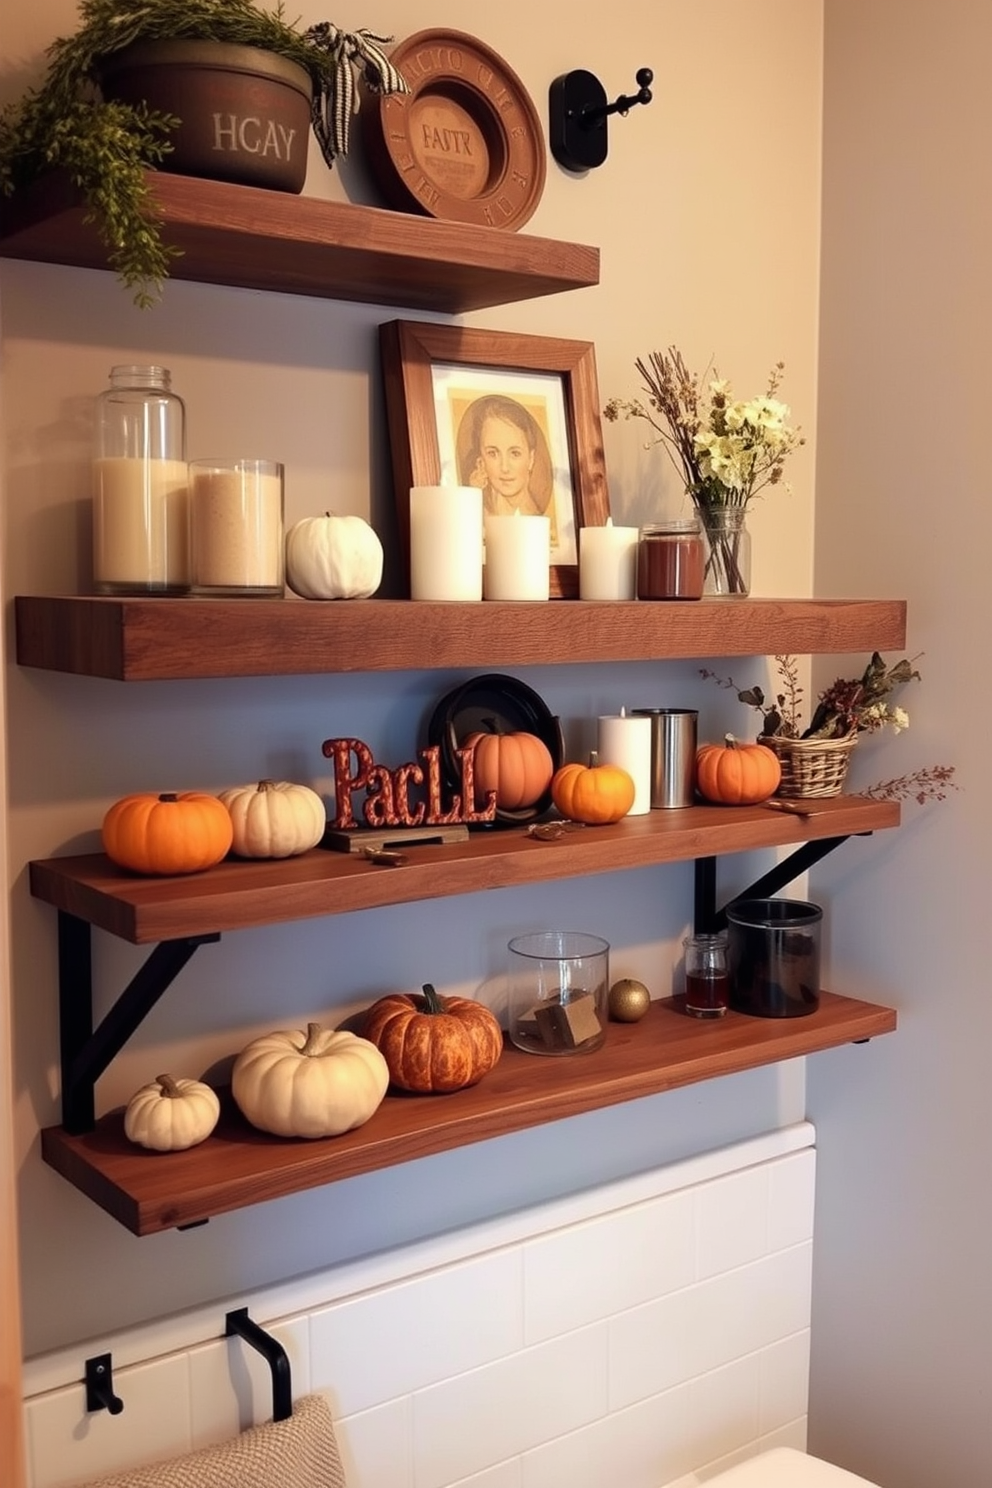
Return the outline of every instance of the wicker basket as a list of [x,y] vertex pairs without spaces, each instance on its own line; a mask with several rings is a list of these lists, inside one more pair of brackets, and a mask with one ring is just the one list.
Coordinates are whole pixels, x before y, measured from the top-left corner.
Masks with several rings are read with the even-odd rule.
[[782,775],[775,795],[792,798],[825,798],[839,795],[842,791],[850,762],[851,754],[859,739],[855,733],[838,740],[792,739],[775,736],[759,736],[758,742],[773,750],[780,760]]

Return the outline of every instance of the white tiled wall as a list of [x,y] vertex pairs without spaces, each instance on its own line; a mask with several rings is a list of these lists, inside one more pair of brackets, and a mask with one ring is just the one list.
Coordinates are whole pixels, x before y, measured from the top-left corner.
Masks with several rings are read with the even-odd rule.
[[[350,1488],[691,1488],[715,1468],[772,1445],[805,1446],[814,1169],[813,1130],[804,1123],[737,1146],[248,1297],[28,1363],[26,1408],[31,1488],[64,1488],[105,1472],[164,1458],[225,1438],[272,1415],[271,1386],[265,1361],[240,1340],[222,1338],[226,1310],[242,1305],[287,1348],[296,1395],[322,1390],[331,1404]],[[121,1415],[86,1412],[81,1379],[85,1357],[110,1350],[114,1357],[114,1387],[126,1406]]]

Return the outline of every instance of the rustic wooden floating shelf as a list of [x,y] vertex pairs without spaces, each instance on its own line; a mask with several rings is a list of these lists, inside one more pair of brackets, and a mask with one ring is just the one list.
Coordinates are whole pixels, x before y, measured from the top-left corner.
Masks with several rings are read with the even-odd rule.
[[496,603],[449,604],[378,599],[321,603],[298,600],[226,600],[19,596],[16,600],[17,660],[21,665],[127,681],[140,680],[382,671],[458,667],[476,668],[744,655],[840,653],[902,648],[906,639],[906,602],[892,599],[789,599],[707,600],[691,603],[601,603],[561,600],[540,605]]
[[121,1111],[104,1116],[92,1132],[76,1137],[55,1126],[41,1133],[44,1160],[137,1236],[200,1222],[225,1212],[483,1140],[698,1082],[868,1039],[896,1029],[894,1010],[823,992],[816,1012],[799,1018],[762,1019],[731,1012],[720,1020],[704,1022],[685,1016],[671,999],[655,1002],[644,1019],[635,1025],[609,1024],[607,1044],[594,1054],[545,1059],[507,1047],[497,1067],[474,1088],[439,1097],[390,1093],[366,1125],[342,1136],[309,1142],[280,1139],[251,1129],[227,1099],[219,1126],[207,1141],[185,1152],[153,1155],[133,1146],[124,1136]]
[[[170,278],[244,288],[456,314],[592,286],[599,282],[599,249],[486,227],[446,222],[399,212],[157,172],[149,176],[165,243],[182,250],[170,267]],[[93,225],[84,221],[85,207],[67,179],[52,175],[5,202],[0,237],[0,257],[103,270],[107,255]]]
[[284,860],[227,860],[204,873],[168,878],[141,878],[115,866],[102,853],[37,860],[29,865],[31,894],[66,913],[134,944],[145,944],[418,901],[772,847],[791,846],[897,827],[901,808],[895,803],[844,795],[818,804],[817,814],[804,818],[758,807],[697,806],[630,817],[616,824],[583,828],[552,842],[538,841],[519,828],[472,834],[466,843],[409,847],[407,865],[384,868],[354,855],[318,849]]

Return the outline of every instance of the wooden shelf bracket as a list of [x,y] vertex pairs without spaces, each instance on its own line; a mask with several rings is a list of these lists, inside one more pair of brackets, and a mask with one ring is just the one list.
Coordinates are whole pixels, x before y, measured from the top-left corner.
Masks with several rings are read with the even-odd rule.
[[220,941],[219,933],[166,941],[157,944],[95,1030],[93,1024],[91,929],[89,923],[65,911],[58,910],[58,960],[62,1118],[66,1130],[76,1135],[93,1130],[95,1123],[95,1083],[201,945]]

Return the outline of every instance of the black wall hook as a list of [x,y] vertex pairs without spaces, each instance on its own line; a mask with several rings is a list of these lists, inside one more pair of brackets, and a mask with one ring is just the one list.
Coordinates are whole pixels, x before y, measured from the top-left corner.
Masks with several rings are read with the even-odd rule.
[[118,1415],[124,1410],[124,1402],[113,1392],[112,1355],[107,1353],[85,1360],[85,1369],[86,1410],[91,1413],[106,1409],[112,1415]]
[[225,1323],[225,1336],[238,1335],[266,1358],[271,1370],[273,1391],[273,1421],[289,1420],[293,1412],[290,1362],[281,1344],[251,1319],[246,1306],[227,1313]]
[[607,120],[611,114],[626,115],[633,106],[651,103],[652,69],[644,67],[635,74],[640,91],[632,95],[621,95],[610,104],[603,85],[595,75],[583,69],[576,69],[555,79],[549,90],[549,141],[552,154],[561,166],[576,173],[599,166],[605,161],[608,149]]

